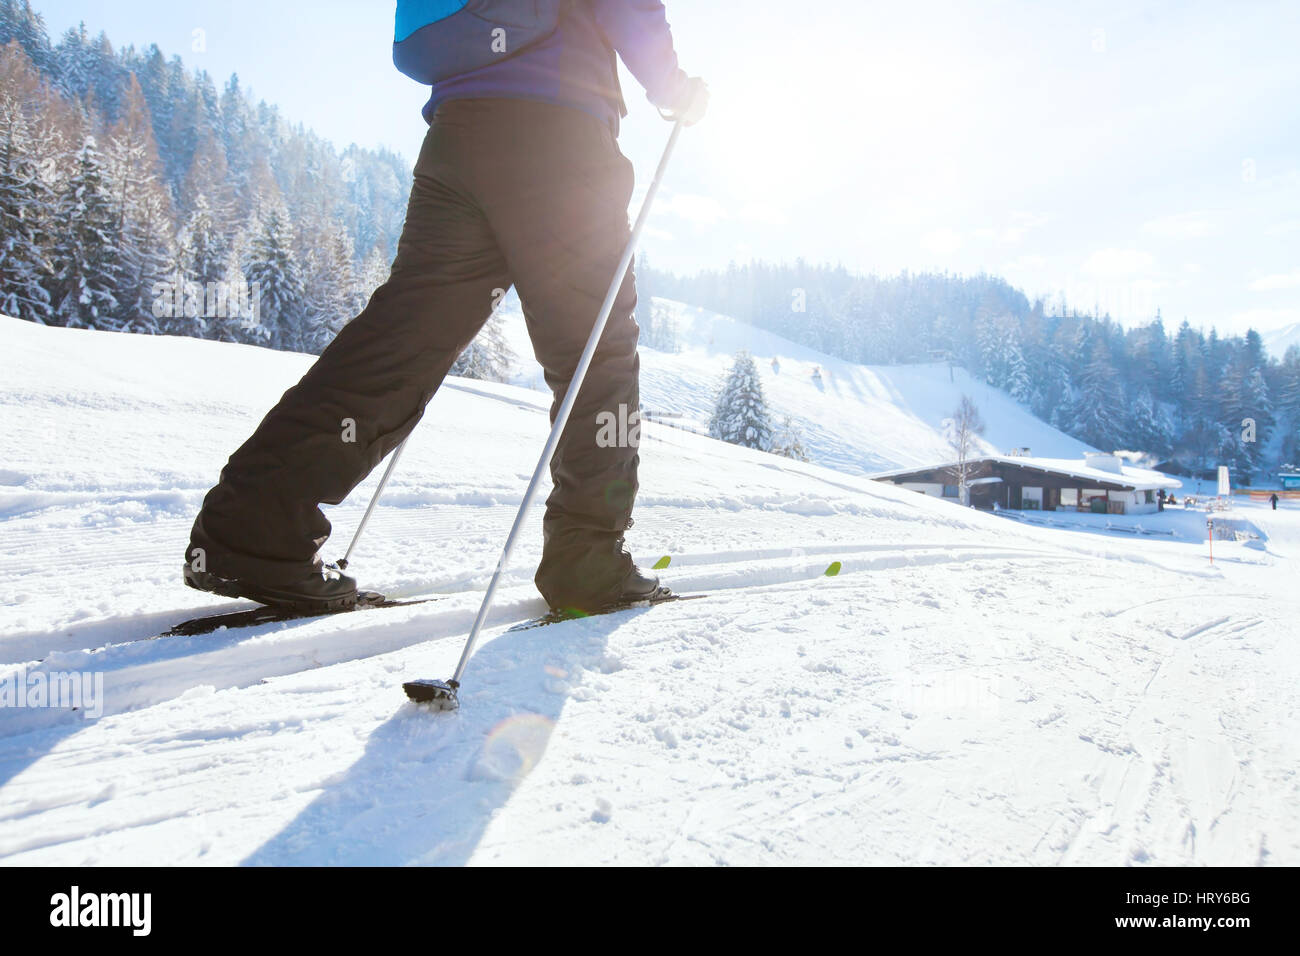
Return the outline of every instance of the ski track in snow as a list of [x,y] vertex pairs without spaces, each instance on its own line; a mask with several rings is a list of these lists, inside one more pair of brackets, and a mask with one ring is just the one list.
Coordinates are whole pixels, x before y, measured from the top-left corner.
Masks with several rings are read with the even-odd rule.
[[[354,561],[366,585],[403,597],[438,595],[437,602],[183,638],[149,639],[181,619],[240,605],[177,586],[189,521],[222,460],[308,360],[233,346],[38,328],[0,319],[0,339],[16,357],[14,376],[0,390],[8,421],[0,480],[0,675],[90,671],[105,676],[104,716],[59,709],[0,707],[0,863],[16,864],[972,863],[1070,865],[1296,864],[1300,859],[1296,686],[1300,664],[1292,635],[1300,601],[1290,590],[1300,543],[1300,512],[1239,508],[1237,517],[1266,543],[1217,542],[1211,568],[1191,514],[1167,516],[1175,536],[1120,535],[1080,520],[1078,533],[977,514],[853,475],[718,445],[680,428],[646,425],[640,502],[628,543],[645,563],[669,553],[668,584],[709,598],[510,634],[508,625],[543,610],[530,581],[541,534],[528,536],[507,578],[454,714],[433,715],[404,700],[402,680],[450,675],[545,430],[546,397],[514,387],[451,381],[431,407]],[[332,547],[341,553],[378,476],[335,510]],[[208,403],[193,390],[197,367],[228,384],[224,402]],[[676,381],[698,403],[692,378],[705,360],[690,352]],[[813,358],[783,357],[782,374]],[[827,364],[832,384],[852,372]],[[736,333],[713,320],[709,334]]]

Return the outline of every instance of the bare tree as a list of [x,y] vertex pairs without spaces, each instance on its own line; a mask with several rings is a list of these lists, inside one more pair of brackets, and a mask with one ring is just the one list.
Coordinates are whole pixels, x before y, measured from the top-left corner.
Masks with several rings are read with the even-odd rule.
[[946,439],[957,454],[957,463],[949,469],[958,486],[961,504],[969,506],[969,478],[974,467],[969,463],[977,448],[976,437],[984,433],[985,425],[977,408],[969,396],[963,395],[959,405],[950,418],[945,419],[942,423]]

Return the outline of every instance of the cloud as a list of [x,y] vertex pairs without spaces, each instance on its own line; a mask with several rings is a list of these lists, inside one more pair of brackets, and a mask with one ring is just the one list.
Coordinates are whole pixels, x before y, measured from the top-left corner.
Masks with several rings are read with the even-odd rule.
[[1276,274],[1262,277],[1251,282],[1248,288],[1252,291],[1272,291],[1295,288],[1300,288],[1300,270],[1285,274]]
[[1049,220],[1048,216],[1024,212],[1013,212],[1011,218],[1013,223],[1002,230],[1000,238],[1005,242],[1018,242],[1027,232],[1046,224]]
[[1047,264],[1047,260],[1045,256],[1034,254],[1026,254],[1005,264],[1003,270],[1009,272],[1017,272],[1040,269]]
[[996,241],[1009,244],[1018,242],[1031,230],[1046,224],[1050,219],[1046,216],[1024,212],[1012,212],[1009,225],[997,227],[986,227],[974,230],[973,234],[976,238],[987,241]]
[[737,218],[742,221],[759,223],[771,225],[784,225],[787,221],[786,215],[774,206],[752,201],[745,204],[738,213]]
[[656,204],[655,212],[662,215],[673,216],[702,225],[712,225],[729,217],[726,208],[712,197],[689,193],[675,193],[672,197]]
[[1149,253],[1135,249],[1122,249],[1111,248],[1093,251],[1082,266],[1082,273],[1100,278],[1117,279],[1131,277],[1148,271],[1154,266],[1154,259]]
[[1265,235],[1284,235],[1300,231],[1300,219],[1294,219],[1281,222],[1274,225],[1265,230]]
[[1150,220],[1141,227],[1145,233],[1162,238],[1181,240],[1203,238],[1214,233],[1214,228],[1204,212],[1187,212]]
[[941,255],[951,254],[961,247],[964,241],[958,232],[950,228],[945,227],[929,233],[921,239],[923,246],[934,254]]

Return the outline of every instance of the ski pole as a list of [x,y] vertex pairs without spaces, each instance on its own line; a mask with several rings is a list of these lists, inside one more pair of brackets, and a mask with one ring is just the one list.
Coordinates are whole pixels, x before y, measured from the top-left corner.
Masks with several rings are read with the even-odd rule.
[[463,674],[487,617],[500,579],[507,565],[533,499],[552,458],[591,363],[633,257],[637,243],[683,125],[679,119],[674,125],[593,328],[556,416],[546,443],[530,480],[475,619],[453,676],[448,681],[420,680],[404,683],[404,689],[411,700],[436,704],[440,710],[453,710],[459,706],[457,693]]
[[409,435],[396,447],[393,452],[388,465],[371,500],[366,509],[344,557],[337,562],[337,566],[342,570],[346,570],[351,556],[392,474],[410,436]]

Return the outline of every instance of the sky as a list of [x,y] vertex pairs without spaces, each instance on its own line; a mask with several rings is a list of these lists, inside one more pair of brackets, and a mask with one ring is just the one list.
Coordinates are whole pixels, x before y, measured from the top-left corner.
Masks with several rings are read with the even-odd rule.
[[[840,263],[854,271],[887,275],[904,270],[999,274],[1030,295],[1109,313],[1127,325],[1144,323],[1160,310],[1169,329],[1182,321],[1227,332],[1276,329],[1300,319],[1300,2],[1242,2],[872,2],[865,0],[666,0],[681,65],[706,79],[713,93],[709,116],[682,136],[642,248],[656,266],[687,272],[756,258]],[[320,0],[309,5],[278,0],[123,0],[34,0],[54,37],[83,19],[92,33],[104,28],[115,45],[153,43],[222,81],[233,71],[258,96],[335,143],[389,147],[414,160],[425,128],[418,112],[425,92],[391,66],[393,2]],[[645,184],[670,129],[624,74],[630,111],[620,141]]]

